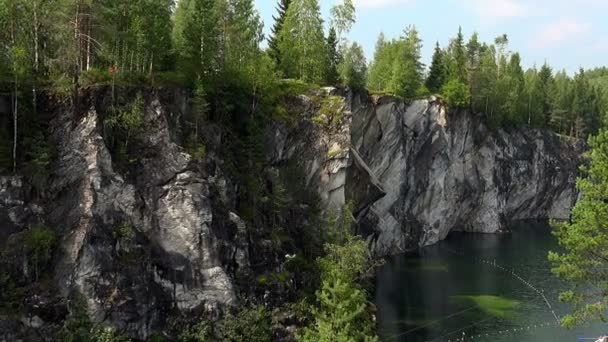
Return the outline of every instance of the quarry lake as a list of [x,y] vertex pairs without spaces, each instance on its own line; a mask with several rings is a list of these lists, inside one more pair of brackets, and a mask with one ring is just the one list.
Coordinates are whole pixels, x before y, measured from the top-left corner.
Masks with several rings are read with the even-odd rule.
[[391,258],[379,269],[376,281],[375,301],[381,336],[381,341],[463,341],[516,341],[521,342],[536,341],[575,341],[579,338],[592,338],[608,333],[608,324],[595,324],[589,327],[567,330],[557,326],[556,319],[567,313],[568,307],[558,302],[558,293],[565,288],[564,284],[551,274],[547,254],[549,250],[557,250],[558,246],[547,222],[521,222],[511,227],[511,233],[494,235],[453,233],[444,241],[416,252]]

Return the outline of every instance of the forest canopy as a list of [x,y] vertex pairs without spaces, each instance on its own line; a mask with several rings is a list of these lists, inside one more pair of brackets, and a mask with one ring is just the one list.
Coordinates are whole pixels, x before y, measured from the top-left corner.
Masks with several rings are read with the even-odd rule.
[[[605,69],[581,70],[572,76],[547,64],[524,69],[520,54],[510,50],[508,35],[501,35],[491,42],[481,42],[477,33],[467,38],[460,28],[445,47],[437,43],[429,66],[422,62],[420,33],[414,25],[407,25],[400,36],[390,39],[381,34],[378,39],[373,59],[368,62],[360,44],[346,39],[357,18],[353,0],[338,1],[330,11],[330,18],[323,18],[319,0],[279,0],[268,37],[263,34],[264,24],[252,0],[144,0],[129,1],[107,0],[0,0],[0,90],[10,97],[9,113],[0,124],[0,139],[13,147],[0,158],[14,168],[27,162],[28,144],[37,138],[21,132],[34,132],[42,120],[36,115],[40,91],[66,96],[73,95],[81,87],[108,85],[129,85],[176,86],[190,88],[199,100],[199,114],[209,118],[225,118],[235,111],[246,113],[264,110],[264,102],[273,101],[281,79],[294,79],[319,86],[340,85],[395,95],[407,101],[432,95],[441,95],[453,109],[467,109],[483,117],[491,128],[507,128],[525,126],[550,129],[558,133],[583,138],[596,133],[604,120],[608,82]],[[227,94],[236,95],[233,102],[253,104],[243,109],[224,102]]]

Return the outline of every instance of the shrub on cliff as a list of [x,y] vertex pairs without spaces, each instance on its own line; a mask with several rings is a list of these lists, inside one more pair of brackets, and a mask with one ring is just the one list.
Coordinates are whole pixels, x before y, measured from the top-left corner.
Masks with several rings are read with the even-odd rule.
[[467,85],[457,80],[449,80],[443,87],[441,92],[444,98],[447,102],[450,107],[455,108],[464,108],[468,106],[470,102],[471,95]]

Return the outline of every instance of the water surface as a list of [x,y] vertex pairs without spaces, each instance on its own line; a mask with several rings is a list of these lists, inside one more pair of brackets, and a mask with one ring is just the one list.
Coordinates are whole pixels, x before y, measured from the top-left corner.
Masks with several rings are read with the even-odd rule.
[[551,274],[547,254],[549,250],[557,250],[557,245],[548,225],[543,222],[523,222],[513,226],[511,233],[494,235],[453,233],[444,241],[413,253],[392,258],[378,271],[375,299],[382,341],[454,341],[458,339],[468,341],[508,341],[529,342],[548,341],[576,341],[580,337],[595,337],[608,332],[608,325],[600,324],[573,330],[566,330],[557,325],[555,316],[561,316],[568,312],[568,307],[558,302],[558,294],[566,286]]

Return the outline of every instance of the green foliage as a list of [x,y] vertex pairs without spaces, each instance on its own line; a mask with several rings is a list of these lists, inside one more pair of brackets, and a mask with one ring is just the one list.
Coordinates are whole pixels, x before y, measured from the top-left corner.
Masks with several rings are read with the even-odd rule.
[[99,328],[95,329],[94,328],[91,338],[92,341],[97,342],[128,342],[132,340],[125,336],[119,334],[112,328]]
[[24,243],[30,252],[29,258],[35,272],[35,280],[39,280],[39,275],[40,269],[46,265],[51,260],[52,252],[57,242],[57,235],[55,231],[39,224],[30,230],[25,237]]
[[339,49],[338,42],[337,34],[334,28],[331,26],[328,36],[327,40],[328,60],[329,62],[327,74],[327,83],[332,85],[338,83],[339,79],[338,68],[342,61],[342,56]]
[[280,53],[281,69],[286,76],[292,78],[296,78],[307,82],[320,83],[326,79],[328,55],[326,41],[323,32],[323,27],[318,0],[293,0],[287,12],[286,18],[280,33],[278,45]]
[[437,42],[433,56],[428,77],[425,84],[428,90],[433,93],[437,93],[441,90],[443,86],[446,81],[447,75],[447,67],[445,64],[445,60],[444,53],[441,49],[439,43]]
[[117,160],[120,163],[130,163],[133,161],[129,159],[128,146],[132,135],[139,131],[144,125],[144,101],[142,93],[138,92],[133,102],[128,110],[114,110],[110,116],[106,119],[105,124],[114,130],[114,148]]
[[96,342],[92,334],[93,325],[88,315],[86,300],[79,294],[68,306],[69,310],[69,314],[64,322],[59,334],[61,341],[68,342]]
[[130,110],[124,110],[118,111],[114,113],[108,118],[106,122],[110,127],[115,128],[121,129],[131,133],[139,129],[143,126],[143,116],[144,102],[142,93],[138,92],[131,106]]
[[119,239],[132,240],[135,238],[136,234],[134,227],[130,224],[125,222],[121,224],[114,230],[113,234],[115,239]]
[[360,274],[365,271],[368,264],[366,246],[364,240],[350,236],[343,245],[327,244],[326,249],[327,255],[319,260],[321,271],[321,289],[316,292],[317,306],[313,308],[314,324],[310,327],[305,328],[299,340],[304,341],[376,341],[374,325],[370,314],[366,295],[364,291],[356,282]]
[[236,315],[228,314],[220,324],[222,332],[223,341],[240,341],[263,342],[272,340],[272,331],[270,314],[266,308],[260,305],[260,306],[247,307],[242,310]]
[[271,34],[268,40],[269,54],[274,60],[276,65],[281,65],[280,54],[278,43],[279,36],[285,20],[287,12],[292,1],[293,0],[280,0],[278,4],[277,11],[277,16],[273,16],[274,21],[275,21],[271,31]]
[[374,324],[370,311],[366,293],[358,283],[358,279],[370,267],[369,262],[366,243],[362,238],[353,236],[350,232],[350,225],[352,221],[352,214],[347,206],[345,207],[341,216],[329,225],[336,230],[331,240],[336,241],[325,246],[325,256],[319,259],[318,263],[321,271],[321,287],[316,293],[316,305],[311,308],[313,315],[314,323],[304,329],[299,341],[320,341],[324,342],[337,341],[377,341]]
[[356,20],[356,12],[355,7],[352,0],[343,0],[342,3],[337,3],[332,6],[331,11],[331,28],[335,29],[337,33],[338,41],[341,41],[345,35],[349,33],[352,27]]
[[342,124],[343,119],[344,115],[345,106],[343,98],[339,96],[329,96],[323,98],[321,102],[321,106],[316,116],[312,118],[313,122],[318,125],[322,128],[327,132],[331,134],[337,132]]
[[415,26],[411,26],[406,29],[404,36],[397,40],[386,42],[382,36],[380,37],[376,47],[375,59],[370,68],[368,82],[368,87],[373,90],[380,91],[387,91],[408,100],[414,99],[422,85],[422,78],[423,66],[420,61],[422,47],[418,32]]
[[193,326],[183,329],[177,339],[178,342],[209,342],[214,340],[212,323],[206,320],[202,320],[197,324]]
[[468,80],[467,73],[467,55],[465,46],[464,42],[464,38],[461,27],[460,27],[457,35],[452,41],[449,48],[447,56],[448,68],[448,80],[455,80],[460,82],[466,84]]
[[608,131],[601,131],[598,136],[589,138],[590,151],[586,154],[590,165],[582,169],[584,176],[578,179],[577,186],[582,195],[573,210],[571,220],[566,222],[554,222],[555,234],[564,252],[549,252],[549,259],[552,263],[554,273],[572,284],[572,289],[561,294],[560,299],[572,305],[574,309],[573,313],[564,317],[561,322],[568,327],[594,320],[605,320],[608,304],[608,277],[605,271],[608,258],[608,236],[605,224],[608,220]]
[[362,47],[356,43],[354,43],[346,49],[343,59],[339,66],[340,77],[343,83],[344,84],[354,89],[364,89],[366,82],[367,65]]
[[69,314],[59,332],[59,339],[63,342],[128,342],[132,340],[129,337],[119,334],[114,328],[108,327],[95,326],[91,321],[88,314],[86,300],[82,295],[78,295],[68,303]]
[[112,84],[112,75],[106,70],[94,68],[91,69],[86,71],[81,75],[81,81],[83,86],[106,85]]
[[205,144],[199,142],[192,145],[190,145],[189,152],[191,155],[194,161],[203,161],[206,156],[206,148]]
[[291,278],[291,273],[284,271],[280,272],[272,272],[261,275],[256,278],[257,284],[264,286],[268,286],[272,284],[278,284],[278,285],[287,283]]
[[444,98],[447,102],[450,107],[455,108],[465,108],[469,105],[471,96],[469,89],[467,85],[457,80],[453,79],[445,84],[442,89],[441,92]]

